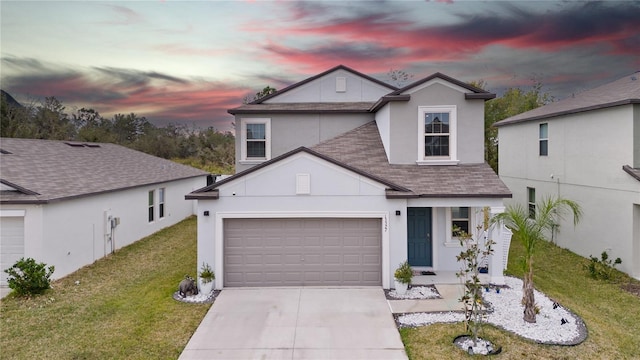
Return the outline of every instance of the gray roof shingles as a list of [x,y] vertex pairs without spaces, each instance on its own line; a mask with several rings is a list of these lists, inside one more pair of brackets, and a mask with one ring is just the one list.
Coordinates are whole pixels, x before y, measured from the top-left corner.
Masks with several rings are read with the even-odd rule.
[[640,103],[640,71],[617,80],[583,92],[570,97],[508,118],[498,122],[494,125],[500,126],[527,121],[539,120],[564,115],[604,108],[628,104],[636,104]]
[[99,147],[71,146],[62,141],[6,138],[1,138],[0,147],[4,151],[0,156],[0,181],[9,186],[22,188],[33,194],[28,194],[12,191],[0,191],[0,203],[40,203],[101,193],[207,175],[204,171],[110,143],[98,143]]
[[395,196],[446,197],[497,197],[504,198],[511,197],[511,192],[487,164],[439,165],[389,164],[378,130],[376,122],[370,122],[353,130],[312,147],[312,150],[359,170],[411,190],[411,194],[404,194],[395,191]]

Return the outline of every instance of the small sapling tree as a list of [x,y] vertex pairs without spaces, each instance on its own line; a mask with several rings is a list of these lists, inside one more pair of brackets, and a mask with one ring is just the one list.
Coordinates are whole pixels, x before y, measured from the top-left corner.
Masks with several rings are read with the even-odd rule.
[[[479,266],[484,263],[493,252],[493,246],[495,242],[484,235],[482,224],[476,228],[475,240],[471,234],[459,229],[454,229],[454,233],[458,238],[463,249],[457,257],[457,261],[462,263],[461,269],[456,275],[463,282],[464,288],[464,293],[460,300],[463,305],[465,313],[465,326],[466,330],[471,332],[474,347],[477,344],[478,334],[481,328],[484,317],[482,290],[482,286],[479,276]],[[484,240],[481,247],[480,239]]]

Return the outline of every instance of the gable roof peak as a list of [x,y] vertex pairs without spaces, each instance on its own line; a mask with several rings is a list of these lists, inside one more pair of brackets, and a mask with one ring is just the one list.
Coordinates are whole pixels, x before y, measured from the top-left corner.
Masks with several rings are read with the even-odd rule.
[[388,95],[398,95],[403,93],[408,90],[423,84],[434,79],[438,78],[466,89],[472,93],[480,95],[478,98],[483,98],[490,99],[495,97],[495,94],[491,93],[490,92],[472,85],[456,79],[445,74],[440,72],[437,72],[416,81],[393,92]]
[[361,77],[377,84],[388,88],[393,91],[397,90],[398,88],[392,85],[355,70],[349,67],[342,64],[336,66],[325,71],[288,86],[280,90],[249,103],[250,104],[260,104],[267,100],[268,100],[284,93],[308,83],[331,73],[339,70],[343,70],[351,73],[359,77]]

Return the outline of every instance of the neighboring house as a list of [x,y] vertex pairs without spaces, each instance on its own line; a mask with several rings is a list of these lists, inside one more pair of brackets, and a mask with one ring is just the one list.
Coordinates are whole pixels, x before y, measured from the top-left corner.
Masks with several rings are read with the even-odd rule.
[[561,224],[559,230],[553,234],[553,241],[585,257],[592,255],[598,257],[605,249],[613,259],[620,257],[623,261],[619,268],[640,280],[640,72],[631,75],[560,101],[514,116],[497,123],[499,136],[499,173],[501,178],[514,194],[513,201],[533,207],[535,202],[547,196],[561,196],[578,202],[582,207],[584,215],[580,224],[574,229],[570,220]]
[[[512,195],[484,160],[484,101],[496,95],[438,73],[399,89],[344,66],[338,66],[251,103],[229,110],[235,116],[236,134],[237,174],[186,195],[198,203],[198,262],[211,264],[216,272],[216,288],[235,286],[326,285],[370,285],[391,288],[395,268],[406,259],[418,271],[455,272],[461,268],[456,258],[462,248],[452,233],[452,225],[471,231],[483,222],[482,208],[489,207],[493,213],[503,211],[503,199]],[[499,243],[489,268],[493,282],[503,283],[503,255],[500,228],[495,227],[491,235]]]
[[194,203],[184,199],[184,194],[207,185],[207,173],[196,169],[113,144],[103,143],[88,143],[9,138],[1,138],[0,143],[0,222],[1,286],[6,287],[6,269],[22,257],[30,257],[55,267],[54,278],[60,278],[116,250],[194,214]]

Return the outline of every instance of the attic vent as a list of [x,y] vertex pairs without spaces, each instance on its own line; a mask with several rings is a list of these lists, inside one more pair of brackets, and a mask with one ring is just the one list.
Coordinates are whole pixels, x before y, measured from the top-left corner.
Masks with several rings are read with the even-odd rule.
[[0,154],[12,154],[12,153],[3,149],[0,149]]
[[346,78],[344,77],[336,77],[336,92],[346,92]]
[[83,147],[96,148],[100,148],[100,145],[98,144],[81,143],[73,142],[63,142],[66,144],[72,147]]

